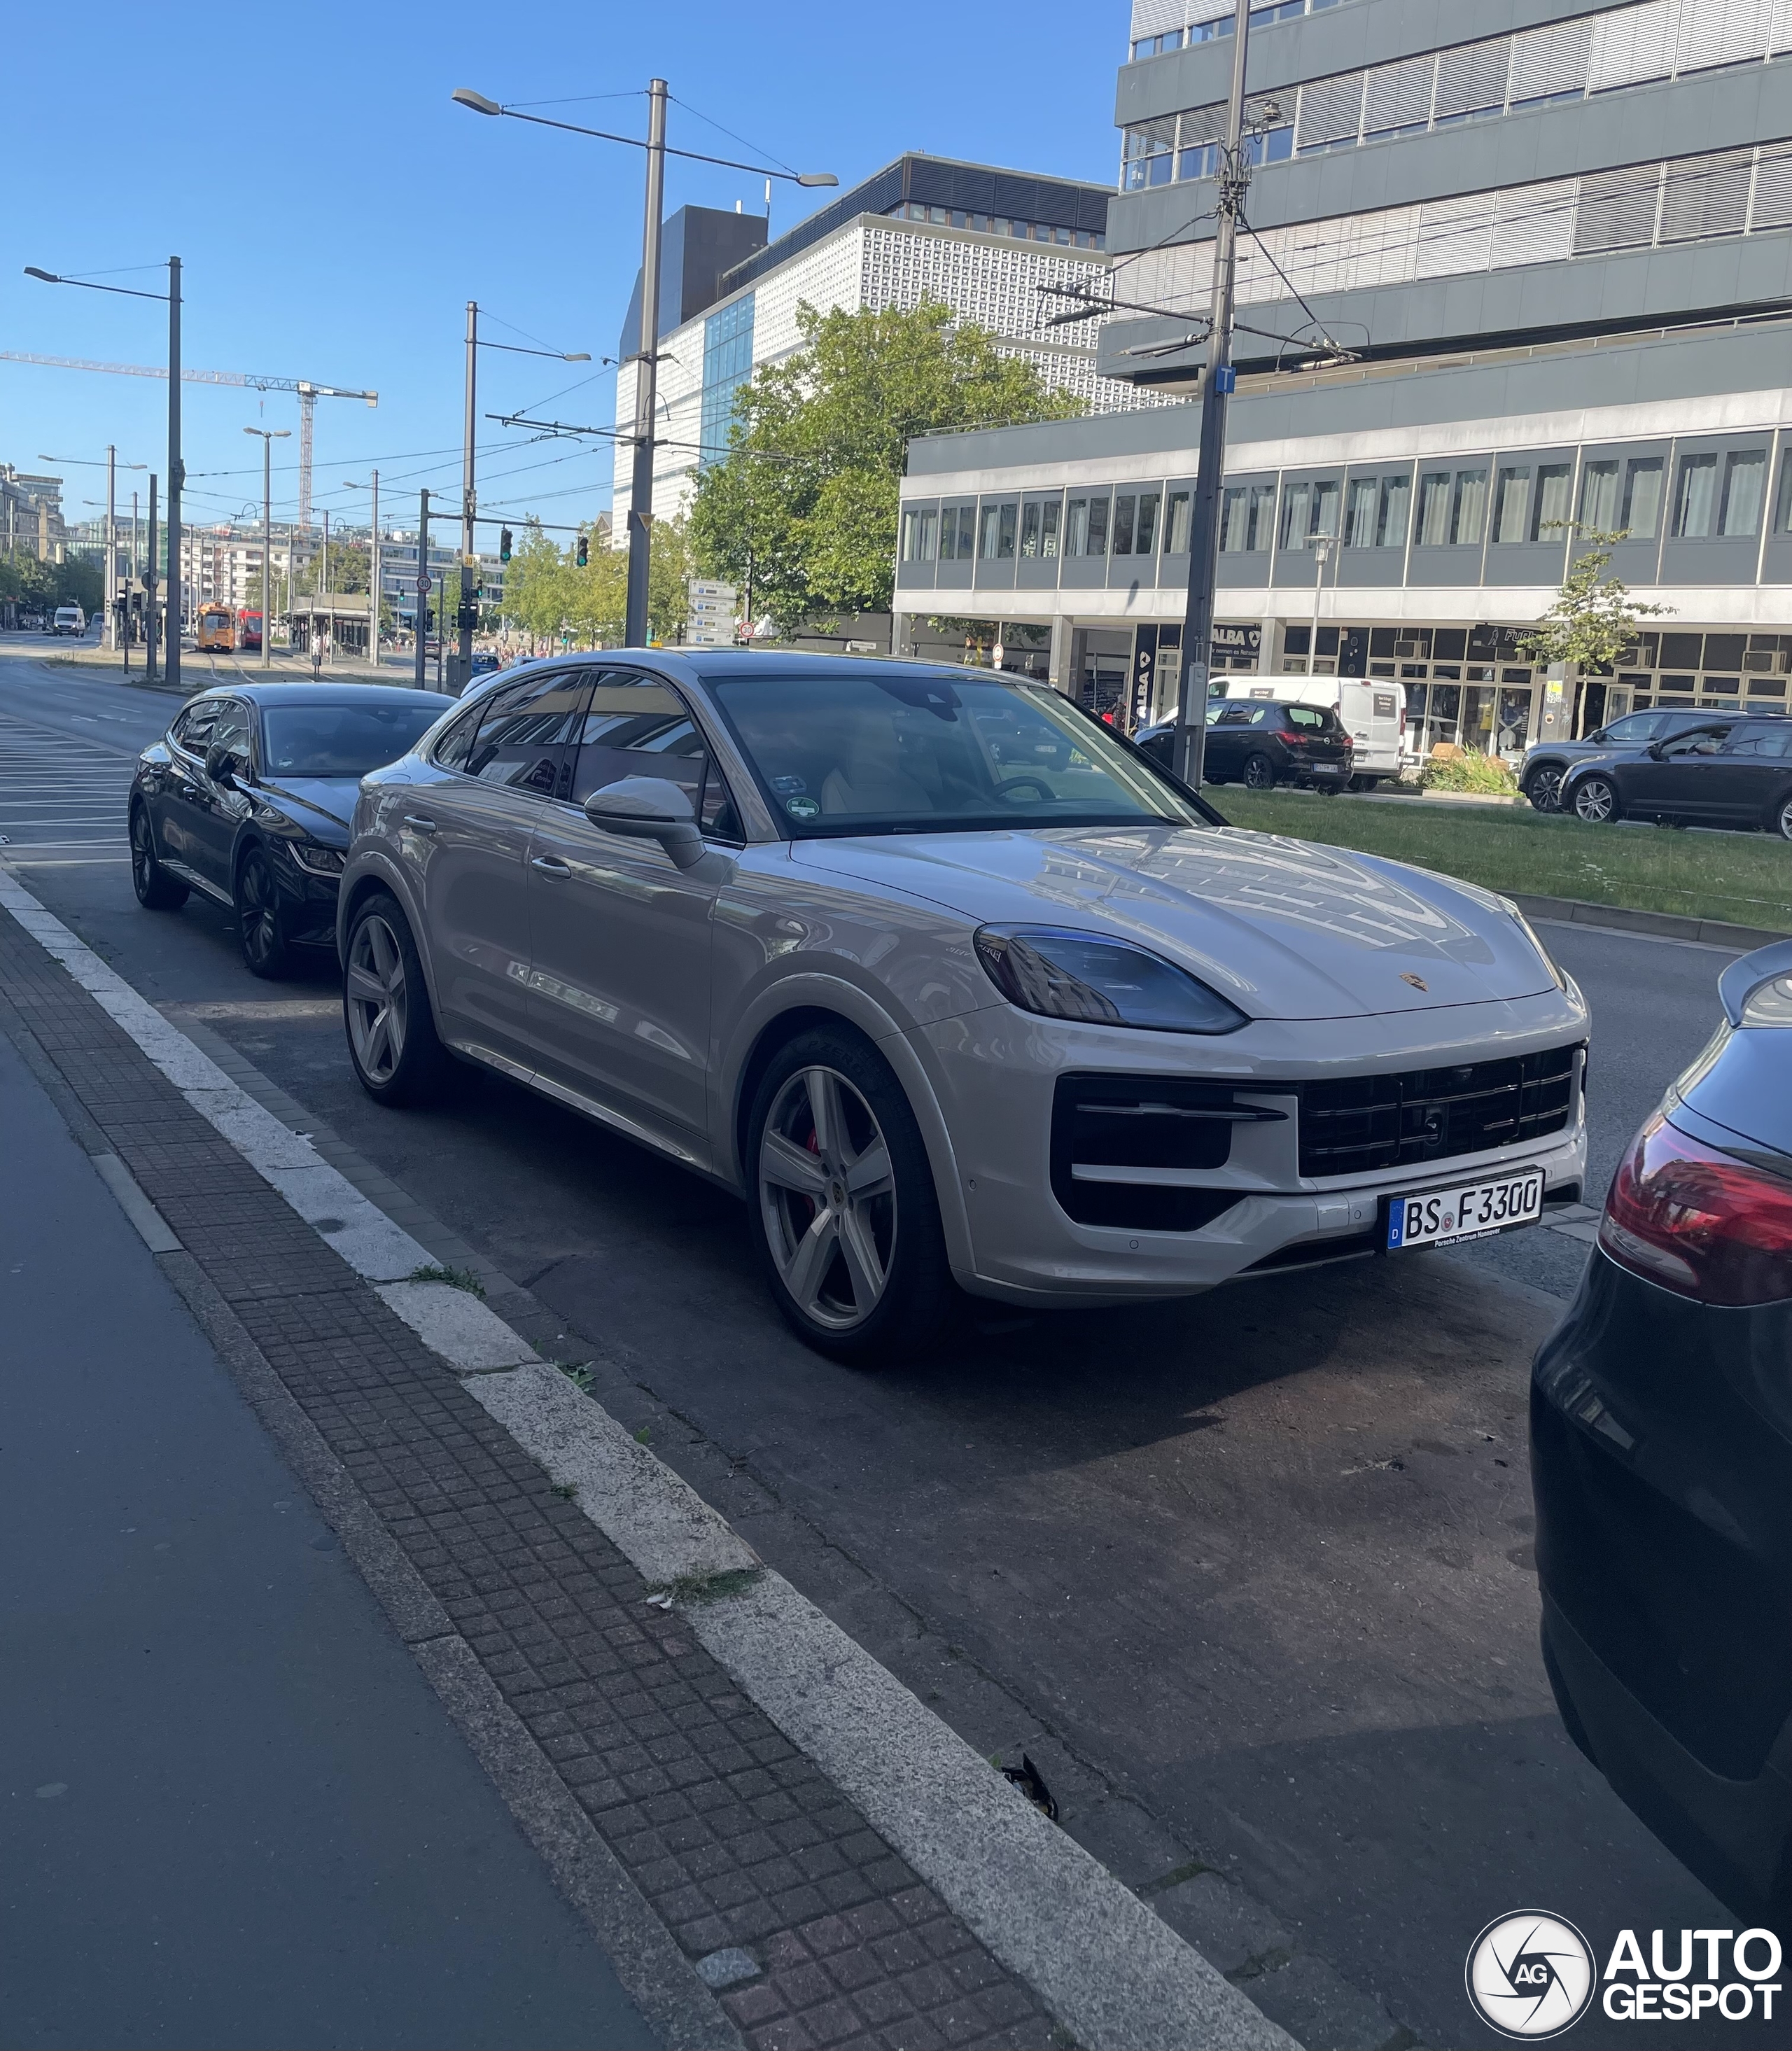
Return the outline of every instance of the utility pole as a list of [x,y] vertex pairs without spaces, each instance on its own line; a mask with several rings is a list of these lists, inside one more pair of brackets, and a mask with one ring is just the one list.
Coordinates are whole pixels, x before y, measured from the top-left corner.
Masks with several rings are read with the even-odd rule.
[[271,431],[251,427],[244,428],[245,433],[259,436],[264,440],[264,482],[263,557],[261,578],[262,623],[260,668],[271,669],[271,440],[290,436],[290,430]]
[[[637,379],[631,499],[628,516],[629,537],[625,641],[631,647],[647,645],[657,386],[658,326],[667,95],[666,81],[656,78],[650,81],[641,318]],[[1238,0],[1242,10],[1248,0]]]
[[115,445],[107,445],[106,570],[103,586],[106,623],[106,645],[109,650],[116,647],[115,604],[116,584],[115,500]]
[[415,646],[414,685],[418,690],[427,690],[426,650],[430,580],[428,565],[428,525],[430,516],[430,492],[426,489],[420,492],[416,574],[414,596]]
[[1198,790],[1204,768],[1206,714],[1216,587],[1227,400],[1236,381],[1231,359],[1236,258],[1236,220],[1249,176],[1243,148],[1247,38],[1251,0],[1236,0],[1234,48],[1224,158],[1221,166],[1216,209],[1212,306],[1206,365],[1202,381],[1199,456],[1193,496],[1188,596],[1182,635],[1181,687],[1173,757],[1177,775]]
[[[461,566],[457,622],[458,633],[457,652],[449,681],[457,693],[465,690],[471,678],[474,633],[477,616],[476,591],[478,568],[475,541],[476,498],[474,452],[478,338],[476,302],[467,302],[464,388],[463,459]],[[445,642],[447,622],[444,616],[443,639]]]
[[[181,259],[172,256],[169,260],[169,438],[166,519],[170,596],[165,667],[167,682],[177,687],[180,683],[182,582],[180,571],[182,508],[184,467],[182,459],[181,375]],[[154,484],[151,493],[153,535]]]
[[1333,545],[1332,537],[1322,534],[1314,538],[1314,547],[1315,559],[1314,592],[1307,671],[1310,677],[1316,676],[1317,643],[1324,576]]
[[[314,595],[311,626],[314,645],[318,631],[316,620],[316,599],[321,597],[328,598],[330,573],[330,511],[326,507],[322,513],[322,545],[321,562],[321,581],[318,592]],[[332,604],[330,610],[330,619],[334,617]]]
[[381,575],[379,515],[379,473],[377,468],[372,471],[372,518],[369,567],[370,604],[368,647],[370,659],[377,671],[379,661],[378,644]]
[[153,684],[156,680],[157,617],[156,613],[157,582],[157,477],[152,471],[148,479],[147,523],[144,582],[145,588],[146,682]]

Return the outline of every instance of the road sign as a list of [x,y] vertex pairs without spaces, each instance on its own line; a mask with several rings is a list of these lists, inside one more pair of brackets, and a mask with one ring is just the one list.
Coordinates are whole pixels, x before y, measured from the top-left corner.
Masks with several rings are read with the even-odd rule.
[[416,579],[416,588],[419,596],[428,596],[430,588],[431,580],[428,573],[420,573]]

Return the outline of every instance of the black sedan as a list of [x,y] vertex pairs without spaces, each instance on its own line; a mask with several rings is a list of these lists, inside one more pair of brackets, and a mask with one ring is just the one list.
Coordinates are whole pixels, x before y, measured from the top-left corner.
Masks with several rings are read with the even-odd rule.
[[439,695],[380,685],[248,684],[201,693],[182,708],[164,737],[143,752],[129,796],[129,833],[134,885],[139,903],[152,910],[178,909],[194,889],[235,912],[245,963],[257,975],[276,978],[291,967],[295,946],[334,946],[337,891],[361,776],[401,757],[450,705]]
[[1643,1128],[1613,1182],[1591,1261],[1567,1319],[1539,1351],[1533,1376],[1531,1423],[1544,1661],[1569,1733],[1628,1804],[1745,1922],[1784,1930],[1792,1918],[1792,940],[1732,962],[1718,984],[1725,1021]]
[[[1251,790],[1269,790],[1281,783],[1306,784],[1332,794],[1349,784],[1355,742],[1333,708],[1239,699],[1209,701],[1204,758],[1203,779],[1209,783],[1240,783]],[[1137,743],[1165,767],[1170,767],[1175,729],[1166,722],[1140,732]]]
[[1555,810],[1564,777],[1578,764],[1613,749],[1637,748],[1710,723],[1711,713],[1694,708],[1656,709],[1628,713],[1581,740],[1540,742],[1528,750],[1519,773],[1520,788],[1535,811]]
[[1792,841],[1792,718],[1780,716],[1712,721],[1639,747],[1603,752],[1571,768],[1560,787],[1560,808],[1589,823],[1607,823],[1624,818],[1668,824],[1774,831]]

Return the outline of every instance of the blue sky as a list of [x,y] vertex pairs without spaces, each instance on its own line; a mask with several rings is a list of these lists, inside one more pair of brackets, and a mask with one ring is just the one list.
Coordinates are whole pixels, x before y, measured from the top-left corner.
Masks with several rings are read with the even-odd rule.
[[[846,186],[908,148],[1110,182],[1118,156],[1112,98],[1128,26],[1126,0],[1079,8],[1054,0],[1013,10],[915,0],[901,8],[691,5],[394,7],[314,0],[303,9],[85,0],[85,5],[15,8],[8,28],[7,155],[14,202],[0,216],[0,349],[151,365],[166,358],[162,307],[24,279],[24,264],[160,290],[158,274],[121,268],[184,260],[186,362],[377,389],[381,404],[319,401],[314,505],[365,520],[366,495],[342,488],[380,465],[383,507],[414,514],[417,488],[457,489],[465,301],[479,301],[492,337],[611,355],[639,259],[642,165],[638,150],[469,115],[448,101],[461,84],[510,104],[621,93],[538,111],[623,133],[644,133],[646,79],[663,75],[673,96],[669,139],[693,149],[835,172]],[[0,361],[0,460],[63,471],[68,517],[103,496],[103,451],[164,470],[166,385]],[[260,514],[260,452],[244,426],[298,427],[291,396],[184,385],[189,521]],[[536,443],[483,424],[481,503],[572,523],[608,505],[609,448]],[[484,353],[481,412],[547,402],[561,420],[609,424],[614,372]],[[670,160],[666,211],[684,202],[763,209],[762,180]],[[296,440],[275,444],[275,515],[290,517],[296,502]],[[810,194],[774,186],[774,234],[810,209]],[[748,140],[746,150],[698,115]]]

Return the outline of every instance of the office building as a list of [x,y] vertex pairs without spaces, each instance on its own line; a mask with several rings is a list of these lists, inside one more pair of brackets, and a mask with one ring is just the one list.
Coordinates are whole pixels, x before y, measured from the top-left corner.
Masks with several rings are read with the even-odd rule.
[[[1064,305],[1040,293],[1041,285],[1100,285],[1107,273],[1107,217],[1111,196],[1105,188],[912,154],[900,158],[767,244],[762,220],[687,207],[667,222],[662,284],[654,504],[656,518],[677,513],[700,463],[725,455],[735,393],[759,367],[784,360],[799,344],[796,309],[912,307],[933,300],[994,331],[1005,350],[1036,362],[1048,381],[1100,408],[1136,407],[1141,400],[1130,385],[1097,373],[1092,319],[1052,330],[1044,323]],[[639,315],[639,281],[619,347],[616,423],[621,436],[633,431]],[[627,506],[632,494],[632,451],[618,440],[614,502]]]
[[[1355,671],[1404,683],[1415,746],[1444,740],[1511,752],[1540,732],[1583,729],[1643,702],[1785,707],[1792,655],[1792,6],[1774,0],[1589,6],[1585,0],[1447,0],[1422,11],[1397,0],[1290,0],[1254,14],[1247,76],[1255,139],[1239,272],[1240,319],[1223,502],[1216,669]],[[911,451],[896,598],[913,634],[938,607],[1048,634],[1056,680],[1148,712],[1174,695],[1198,412],[1192,404],[916,443]],[[1204,0],[1138,0],[1118,94],[1120,188],[1109,214],[1116,298],[1163,310],[1111,319],[1097,341],[1097,368],[1158,396],[1197,392],[1204,346],[1188,341],[1210,293],[1214,162],[1231,68],[1230,12]],[[1665,606],[1623,663],[1569,699],[1517,655],[1518,636],[1549,605],[1571,561],[1570,522],[1626,533],[1611,565],[1642,600]]]

